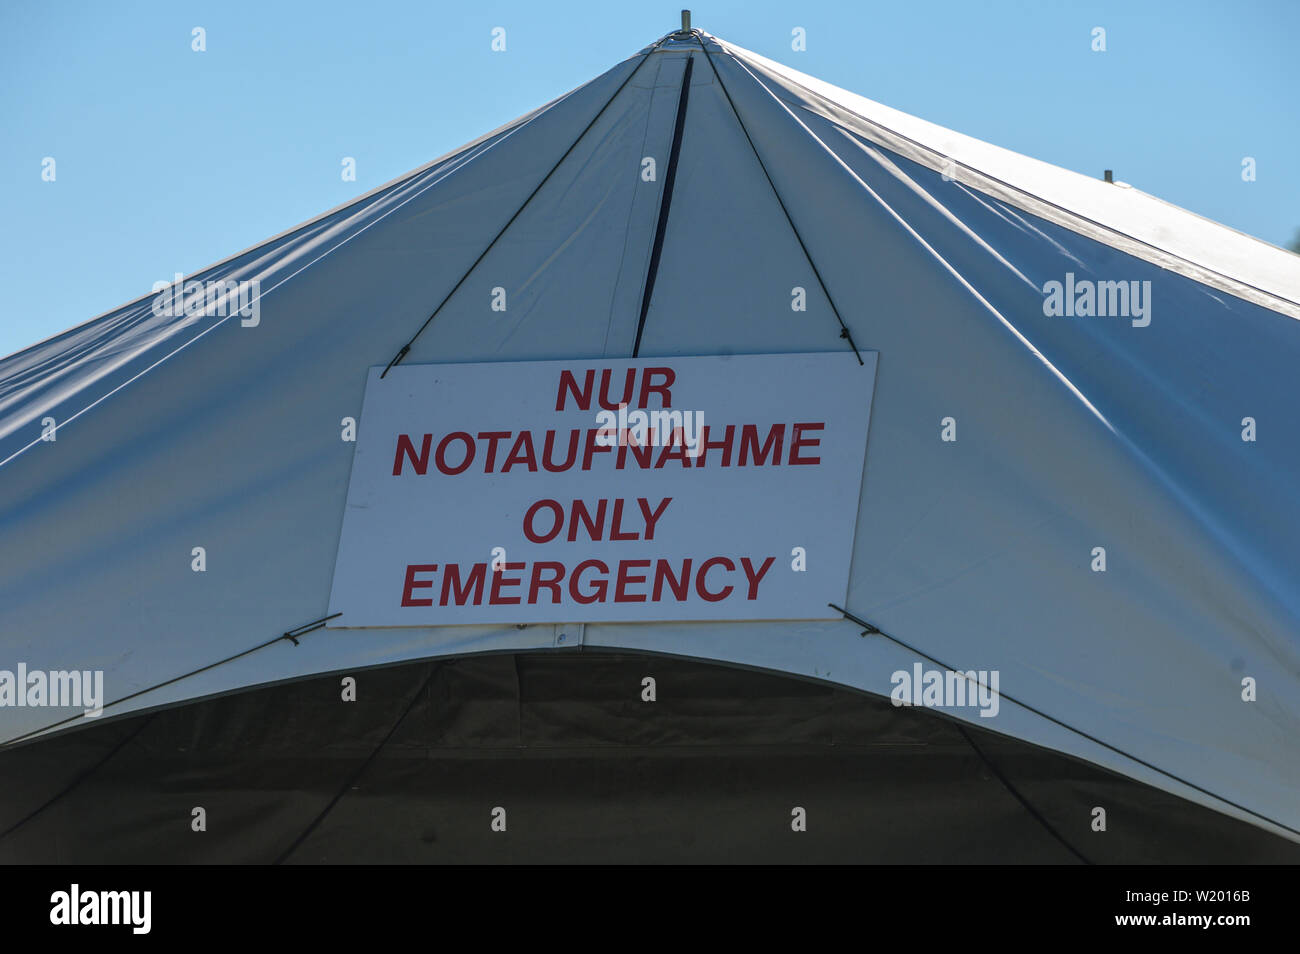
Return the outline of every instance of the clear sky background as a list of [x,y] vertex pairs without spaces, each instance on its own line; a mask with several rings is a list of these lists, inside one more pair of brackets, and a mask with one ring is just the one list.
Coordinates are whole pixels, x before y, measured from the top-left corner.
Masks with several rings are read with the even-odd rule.
[[[678,25],[681,3],[634,2],[371,0],[134,2],[0,1],[0,355],[8,354],[147,293],[155,281],[198,270],[369,190],[587,81]],[[731,0],[692,4],[695,26],[834,84],[947,127],[1097,177],[1106,168],[1144,191],[1277,245],[1288,246],[1300,228],[1300,0],[911,0]],[[340,180],[345,155],[357,159],[356,182]],[[492,28],[506,28],[506,52],[491,51]],[[806,29],[807,51],[791,51],[791,30]],[[1105,27],[1107,52],[1092,51],[1092,29]],[[195,26],[206,29],[206,53],[190,49]],[[1242,158],[1256,159],[1257,181],[1242,181]],[[56,181],[41,180],[43,158],[55,158]]]

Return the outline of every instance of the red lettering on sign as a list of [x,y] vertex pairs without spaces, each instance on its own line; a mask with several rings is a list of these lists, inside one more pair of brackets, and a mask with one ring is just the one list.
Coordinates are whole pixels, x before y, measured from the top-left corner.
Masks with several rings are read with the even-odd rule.
[[658,460],[655,464],[656,469],[662,468],[667,461],[674,459],[679,460],[683,467],[691,467],[691,460],[687,453],[687,449],[681,429],[675,429],[672,442],[664,447]]
[[566,396],[566,386],[568,391],[575,399],[579,409],[585,411],[590,409],[591,393],[594,381],[594,369],[590,369],[585,372],[584,385],[580,390],[572,372],[568,370],[561,371],[555,411],[565,410]]
[[596,437],[600,432],[596,429],[589,429],[586,433],[586,438],[584,448],[582,470],[586,471],[590,470],[593,457],[595,453],[609,453],[612,449],[608,446],[596,444]]
[[619,444],[616,456],[616,468],[621,469],[625,468],[627,455],[629,450],[636,459],[639,466],[644,469],[652,466],[654,449],[653,445],[648,441],[643,443],[636,441],[635,436],[630,433],[630,429],[624,429],[625,437]]
[[666,581],[676,600],[683,603],[688,598],[692,559],[686,558],[683,563],[680,577],[673,577],[672,572],[672,564],[664,559],[659,559],[656,565],[652,596],[655,602],[660,601],[663,585]]
[[[571,597],[577,602],[586,605],[604,600],[608,584],[604,576],[608,574],[609,568],[603,561],[591,559],[582,562],[575,568],[570,580],[569,589]],[[593,581],[592,588],[593,592],[588,594],[581,593],[579,589],[582,573],[589,568],[597,568],[603,576]]]
[[626,371],[622,397],[617,400],[610,400],[609,391],[612,375],[612,369],[603,369],[601,375],[601,386],[599,402],[602,408],[609,410],[616,410],[622,405],[627,405],[631,402],[635,388],[636,368],[630,368]]
[[[543,587],[549,590],[552,596],[551,604],[558,604],[562,601],[561,584],[565,574],[565,566],[561,562],[541,561],[533,564],[528,599],[530,605],[538,603],[538,593]],[[555,574],[549,579],[544,579],[540,576],[543,570],[551,570]]]
[[400,476],[405,458],[409,458],[417,474],[426,475],[432,438],[432,434],[423,435],[422,449],[418,457],[410,437],[402,433],[398,437],[393,472],[393,476]]
[[[675,373],[671,368],[663,367],[647,367],[643,369],[641,389],[638,407],[643,409],[647,407],[649,394],[656,393],[660,395],[663,408],[671,408],[671,397],[669,389],[675,381]],[[664,380],[659,384],[653,384],[652,379],[656,376],[661,376]]]
[[505,586],[518,586],[521,582],[521,577],[507,577],[503,571],[523,570],[527,564],[523,562],[505,562],[500,570],[493,573],[489,599],[489,605],[510,605],[519,604],[521,600],[519,596],[509,597],[501,595],[501,588]]
[[719,556],[708,559],[701,565],[696,580],[696,591],[701,598],[710,602],[718,602],[728,597],[735,587],[728,585],[716,593],[708,590],[706,586],[706,578],[709,571],[714,565],[722,565],[730,572],[735,570],[735,563],[728,558]]
[[521,431],[509,455],[500,472],[505,473],[509,471],[511,467],[520,464],[525,464],[529,472],[538,472],[531,432],[527,431]]
[[485,464],[485,468],[486,472],[492,472],[496,457],[497,451],[497,445],[500,440],[506,440],[510,438],[512,432],[508,431],[501,432],[497,431],[495,432],[480,432],[477,436],[479,440],[489,440],[489,446]]
[[587,533],[591,540],[596,541],[603,539],[603,530],[607,503],[607,499],[600,499],[597,503],[597,507],[594,521],[585,503],[580,500],[574,500],[571,507],[567,540],[573,543],[577,538],[579,519],[585,525]]
[[775,557],[767,557],[755,575],[752,563],[748,557],[742,557],[741,561],[744,571],[749,582],[747,600],[756,600],[759,583],[773,564]]
[[[560,372],[555,410],[564,412],[570,396],[579,410],[590,411],[595,379],[595,369],[586,369],[581,387],[574,372],[566,369]],[[648,406],[650,394],[658,394],[663,408],[672,407],[670,389],[675,382],[675,372],[669,367],[647,367],[642,369],[640,392],[637,406],[643,409]],[[624,372],[623,395],[616,400],[609,394],[612,384],[613,368],[601,369],[599,405],[606,410],[617,410],[622,404],[630,407],[636,386],[636,368],[629,368]]]
[[614,602],[644,602],[646,598],[645,594],[632,594],[625,592],[628,584],[644,583],[648,577],[644,575],[633,575],[629,573],[629,569],[644,567],[649,567],[651,560],[620,560],[614,598]]
[[544,440],[543,467],[550,472],[563,472],[569,470],[575,462],[579,439],[579,431],[575,429],[570,431],[569,443],[567,455],[563,463],[558,465],[554,463],[553,456],[555,438],[557,433],[554,429],[546,431]]
[[638,498],[638,503],[646,524],[645,540],[654,540],[654,530],[658,521],[673,498],[663,498],[657,508],[653,511],[649,510],[648,500],[644,498]]
[[[562,505],[557,501],[550,499],[543,499],[534,503],[526,512],[523,523],[523,528],[528,541],[535,543],[545,543],[555,538],[564,524],[564,513]],[[543,507],[547,507],[551,509],[554,515],[554,525],[546,535],[537,534],[533,521],[538,510]]]
[[735,425],[727,425],[724,432],[724,438],[719,441],[710,441],[709,438],[711,429],[709,425],[705,425],[702,430],[702,441],[701,450],[695,466],[704,467],[708,451],[712,449],[723,451],[721,466],[726,467],[731,466],[732,446],[735,434]]
[[808,438],[803,436],[804,432],[814,430],[820,431],[824,429],[824,423],[794,423],[792,427],[792,441],[789,461],[791,465],[815,465],[821,462],[821,457],[802,458],[800,452],[803,446],[819,447],[821,438]]
[[781,456],[785,428],[785,424],[776,424],[770,428],[767,439],[760,450],[758,446],[758,430],[756,425],[743,425],[739,454],[739,466],[745,466],[751,451],[755,465],[765,464],[769,455],[773,457],[772,464],[779,465]]
[[610,530],[610,540],[615,541],[621,541],[634,540],[640,538],[636,532],[627,533],[621,530],[623,513],[624,500],[620,498],[615,500]]
[[440,602],[441,607],[448,605],[449,594],[453,596],[456,605],[463,607],[468,601],[473,586],[473,605],[481,605],[487,568],[487,563],[476,563],[472,567],[464,588],[461,587],[460,568],[458,564],[447,564],[444,568]]
[[412,594],[415,589],[431,588],[433,584],[431,580],[416,580],[415,573],[430,573],[437,570],[438,564],[413,564],[407,566],[401,605],[405,607],[428,607],[433,605],[433,598],[414,598]]
[[[440,472],[447,475],[456,475],[462,473],[469,467],[475,456],[475,444],[471,435],[465,432],[454,432],[447,435],[439,442],[435,455],[435,464]],[[454,441],[461,441],[465,446],[465,455],[463,461],[454,469],[447,464],[446,456],[447,448]]]

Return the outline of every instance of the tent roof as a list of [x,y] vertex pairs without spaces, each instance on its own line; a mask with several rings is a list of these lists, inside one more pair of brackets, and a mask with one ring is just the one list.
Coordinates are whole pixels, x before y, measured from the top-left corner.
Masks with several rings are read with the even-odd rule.
[[[435,656],[556,649],[560,627],[459,626],[409,630],[316,630],[293,646],[277,636],[324,617],[352,456],[338,422],[359,412],[367,369],[403,355],[405,364],[628,356],[643,330],[642,356],[847,350],[840,323],[880,359],[847,609],[957,668],[1000,669],[1008,702],[990,728],[1106,767],[1290,838],[1299,839],[1300,605],[1292,568],[1300,564],[1300,443],[1288,429],[1296,402],[1298,258],[1130,190],[1090,180],[916,121],[702,34],[664,40],[542,108],[351,203],[190,277],[260,282],[261,321],[251,328],[226,315],[160,316],[147,296],[0,362],[0,647],[32,668],[103,668],[114,714],[157,708],[257,685]],[[846,622],[587,625],[583,644],[721,661],[889,694],[891,672],[911,667],[917,654]],[[1066,274],[1152,283],[1150,326],[1045,317],[1043,287]],[[673,200],[643,329],[638,316],[663,196],[637,175],[642,157],[668,153],[689,58],[693,63]],[[7,740],[63,726],[46,710],[6,710]],[[484,303],[495,285],[512,289],[509,315],[485,319]],[[1111,559],[1107,574],[1089,572],[1089,553],[1104,544]],[[791,287],[808,289],[808,312],[791,320]],[[960,419],[961,441],[939,442],[938,421]],[[1259,702],[1241,702],[1242,677],[1259,679]],[[1242,417],[1259,420],[1259,441],[1240,440]],[[191,549],[207,550],[208,572],[191,573]],[[941,156],[959,164],[955,183],[943,178]],[[42,440],[49,417],[58,422],[57,441]]]
[[806,91],[802,108],[840,119],[871,141],[941,171],[947,159],[954,162],[957,181],[1093,238],[1291,316],[1300,318],[1300,256],[1171,204],[1126,183],[1109,183],[1047,163],[945,128],[871,100],[720,40],[717,48],[731,52],[759,72]]

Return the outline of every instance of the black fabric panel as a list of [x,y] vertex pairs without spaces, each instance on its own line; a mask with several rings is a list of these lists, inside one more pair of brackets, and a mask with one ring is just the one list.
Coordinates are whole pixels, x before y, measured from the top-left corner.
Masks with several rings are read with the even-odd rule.
[[[7,832],[50,801],[57,798],[84,773],[114,753],[116,748],[138,731],[144,718],[105,724],[92,730],[76,732],[58,740],[58,744],[32,744],[15,748],[0,754],[0,834]],[[0,839],[0,851],[5,844]]]
[[[0,818],[8,828],[68,790],[0,841],[0,861],[38,863],[264,863],[276,860],[340,797],[288,859],[292,863],[706,862],[1077,863],[1073,849],[1096,863],[1300,862],[1298,846],[1206,809],[1075,760],[967,727],[983,757],[951,722],[932,710],[893,707],[884,699],[790,678],[668,658],[568,651],[466,658],[355,672],[357,701],[343,702],[340,674],[248,692],[100,725],[0,753]],[[1092,806],[1106,807],[1108,831],[1091,831]],[[192,807],[207,809],[207,832],[190,831]],[[643,677],[656,678],[657,702],[641,702]],[[791,809],[807,810],[807,832],[791,831]],[[491,831],[491,811],[506,808],[507,831]],[[1027,810],[1007,783],[1042,817]]]

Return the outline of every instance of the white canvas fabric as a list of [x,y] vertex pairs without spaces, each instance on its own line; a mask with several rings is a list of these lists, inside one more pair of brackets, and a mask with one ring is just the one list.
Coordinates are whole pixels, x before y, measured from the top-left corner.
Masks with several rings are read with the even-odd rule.
[[[1132,190],[1090,180],[907,117],[706,35],[669,37],[547,106],[371,194],[190,278],[258,279],[261,319],[157,317],[150,295],[0,362],[0,668],[103,669],[111,716],[278,681],[440,655],[593,646],[720,660],[890,694],[892,673],[929,658],[962,670],[999,670],[1003,700],[996,719],[954,708],[949,714],[1092,762],[1300,841],[1300,589],[1300,503],[1296,503],[1300,259]],[[630,356],[664,181],[639,176],[644,155],[666,165],[687,57],[694,58],[676,182],[640,356],[848,350],[839,319],[879,362],[860,507],[847,610],[924,654],[846,621],[322,630],[195,672],[325,616],[354,444],[340,440],[342,418],[358,416],[368,367],[386,365],[454,288],[403,364]],[[1069,274],[1080,280],[1150,282],[1150,322],[1044,315],[1044,286]],[[15,740],[60,721],[66,710],[0,708],[0,738]],[[489,311],[494,286],[510,289],[509,312]],[[808,289],[807,312],[790,311],[791,287]],[[207,572],[191,572],[193,547],[206,548]],[[940,441],[943,418],[956,420],[957,441]],[[1242,441],[1244,417],[1257,421],[1258,440]],[[57,441],[40,440],[47,417],[58,421]],[[1257,680],[1257,701],[1242,701],[1244,678]],[[1106,573],[1090,567],[1097,546],[1107,552]]]

